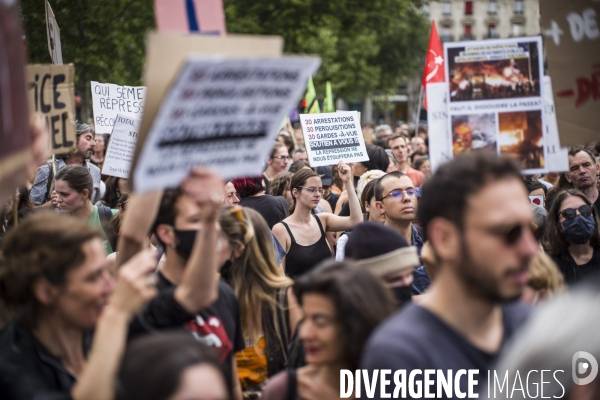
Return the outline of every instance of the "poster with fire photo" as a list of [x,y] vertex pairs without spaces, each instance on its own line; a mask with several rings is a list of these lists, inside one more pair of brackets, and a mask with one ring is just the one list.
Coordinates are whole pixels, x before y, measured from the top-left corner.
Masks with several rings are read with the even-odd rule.
[[449,132],[451,132],[453,155],[479,150],[492,150],[501,155],[511,157],[518,161],[525,174],[547,172],[544,127],[543,99],[542,95],[543,55],[541,37],[521,37],[506,39],[445,43],[446,79],[449,94],[448,111]]

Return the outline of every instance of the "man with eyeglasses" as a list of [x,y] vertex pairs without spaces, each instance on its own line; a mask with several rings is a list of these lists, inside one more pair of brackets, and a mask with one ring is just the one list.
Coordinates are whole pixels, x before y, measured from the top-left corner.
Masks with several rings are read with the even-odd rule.
[[[375,205],[378,212],[385,215],[385,225],[390,227],[402,234],[410,244],[416,247],[420,258],[422,246],[424,242],[422,236],[421,228],[416,226],[411,222],[416,218],[417,208],[417,191],[412,180],[408,176],[401,172],[397,171],[393,171],[381,177],[374,186]],[[422,263],[414,270],[414,280],[412,284],[412,289],[415,294],[422,294],[429,286],[431,281]]]
[[[417,304],[411,304],[382,324],[371,337],[364,351],[361,367],[372,371],[376,369],[406,370],[407,376],[415,369],[423,373],[416,377],[428,393],[447,393],[443,387],[438,387],[436,378],[424,376],[426,370],[452,371],[453,392],[446,397],[454,398],[454,393],[469,393],[469,374],[457,375],[458,370],[478,370],[478,374],[473,374],[471,381],[476,380],[473,392],[485,390],[488,370],[492,368],[504,346],[527,319],[529,309],[524,305],[512,301],[519,299],[528,281],[528,270],[531,259],[538,253],[539,245],[531,228],[533,217],[527,193],[522,183],[519,168],[514,162],[491,153],[478,152],[458,157],[438,170],[424,185],[418,213],[436,261],[436,275],[426,296]],[[384,398],[377,386],[375,399]]]
[[575,147],[569,151],[568,160],[569,158],[569,172],[565,173],[565,177],[569,182],[573,184],[574,188],[584,193],[594,206],[597,215],[600,215],[600,192],[597,184],[600,173],[600,167],[597,163],[592,151],[586,148],[580,147]]

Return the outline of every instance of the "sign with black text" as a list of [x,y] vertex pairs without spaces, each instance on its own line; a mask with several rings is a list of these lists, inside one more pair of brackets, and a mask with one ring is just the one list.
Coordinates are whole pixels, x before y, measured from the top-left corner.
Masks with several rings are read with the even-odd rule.
[[300,119],[309,160],[311,167],[334,165],[341,160],[347,163],[369,161],[360,123],[360,118],[357,111],[340,111],[333,113],[309,114],[300,114]]
[[426,95],[428,102],[427,119],[428,117],[429,153],[431,168],[433,172],[443,163],[452,159],[452,138],[448,128],[448,89],[446,83],[442,82],[438,83],[428,83],[426,87]]
[[72,63],[66,65],[27,65],[26,72],[29,105],[32,113],[41,113],[45,118],[50,133],[51,143],[51,150],[53,154],[59,154],[69,152],[76,148],[76,137],[74,91],[74,67]]
[[203,166],[213,169],[226,179],[244,176],[256,176],[262,172],[264,163],[276,138],[281,122],[289,110],[296,105],[305,88],[309,76],[316,71],[320,63],[319,58],[305,57],[293,57],[242,59],[229,59],[190,57],[184,63],[164,99],[144,141],[140,143],[141,148],[133,176],[135,191],[142,192],[155,189],[176,187],[184,180],[194,166]]
[[136,118],[142,118],[146,94],[146,87],[142,86],[137,87],[123,86],[107,83],[99,83],[92,80],[91,85],[95,129],[96,133],[105,134],[111,134],[117,114],[126,115]]
[[137,141],[141,119],[122,114],[118,114],[115,119],[113,129],[103,165],[102,174],[112,176],[128,179]]

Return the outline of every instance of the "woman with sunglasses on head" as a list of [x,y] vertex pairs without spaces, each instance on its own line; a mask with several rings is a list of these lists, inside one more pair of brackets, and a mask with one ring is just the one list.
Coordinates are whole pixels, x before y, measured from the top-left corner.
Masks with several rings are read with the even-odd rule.
[[290,210],[291,215],[273,227],[273,233],[287,253],[282,262],[286,275],[293,278],[309,271],[320,262],[332,257],[332,253],[326,238],[325,232],[333,232],[348,231],[363,220],[360,203],[355,191],[350,167],[341,161],[338,165],[338,172],[348,193],[350,208],[350,217],[343,217],[325,212],[314,214],[314,209],[318,206],[323,193],[321,178],[317,173],[311,170],[301,170],[294,174],[290,186],[293,198],[293,204]]
[[589,275],[600,270],[600,223],[589,199],[580,191],[572,189],[561,192],[557,195],[548,214],[548,223],[544,242],[544,246],[559,268],[564,276],[566,284],[573,284],[583,280]]
[[292,280],[286,277],[276,262],[270,230],[261,215],[252,209],[239,207],[232,208],[224,207],[220,211],[219,221],[224,241],[228,245],[223,251],[230,252],[230,258],[221,271],[221,276],[233,288],[239,303],[242,332],[246,348],[236,354],[239,378],[246,398],[255,398],[268,378],[283,370],[287,365],[287,351],[292,329],[301,317],[297,307],[289,307],[296,303],[291,296]]
[[295,370],[288,370],[277,375],[269,382],[263,391],[263,400],[315,400],[340,398],[340,370],[345,369],[355,371],[358,367],[361,354],[368,338],[377,326],[395,311],[395,303],[389,291],[383,285],[379,279],[362,267],[350,263],[326,262],[297,280],[294,286],[294,293],[302,309],[304,317],[299,327],[299,337],[305,349],[306,365]]

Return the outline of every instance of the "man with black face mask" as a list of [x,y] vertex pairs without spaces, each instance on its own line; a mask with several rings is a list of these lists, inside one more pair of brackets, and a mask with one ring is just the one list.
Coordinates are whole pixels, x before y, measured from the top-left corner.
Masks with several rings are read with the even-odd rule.
[[232,254],[227,243],[221,240],[218,231],[218,211],[221,205],[224,184],[220,177],[206,170],[199,169],[193,171],[188,179],[177,189],[166,190],[159,201],[154,194],[146,194],[130,200],[127,216],[122,224],[120,241],[126,245],[119,248],[122,253],[127,244],[141,242],[148,227],[147,219],[153,215],[152,210],[159,209],[151,229],[165,249],[165,258],[157,273],[159,295],[149,303],[133,322],[130,329],[130,337],[158,330],[180,328],[189,331],[195,338],[209,346],[214,347],[222,362],[231,367],[236,398],[241,400],[241,390],[237,376],[235,353],[244,348],[238,305],[233,290],[225,283],[220,282],[218,270]]
[[404,237],[394,229],[375,222],[366,222],[356,226],[346,245],[346,258],[356,260],[356,263],[368,270],[376,276],[382,279],[385,284],[391,291],[401,307],[411,300],[411,284],[413,280],[413,271],[420,263],[416,247],[410,246]]

